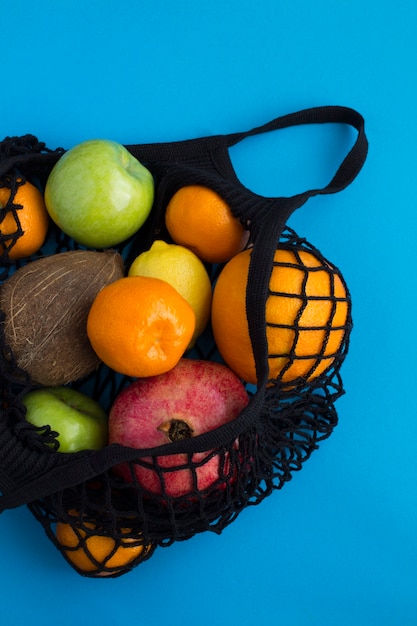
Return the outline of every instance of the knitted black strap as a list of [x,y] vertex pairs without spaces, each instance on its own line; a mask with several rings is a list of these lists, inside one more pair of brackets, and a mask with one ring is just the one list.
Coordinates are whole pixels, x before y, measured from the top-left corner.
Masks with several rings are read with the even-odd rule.
[[323,188],[305,192],[302,196],[307,196],[305,200],[314,195],[319,194],[334,193],[342,190],[352,182],[359,172],[365,162],[368,150],[368,142],[365,134],[364,119],[356,110],[347,107],[337,106],[323,106],[306,109],[279,117],[265,124],[245,132],[231,134],[226,136],[228,146],[232,146],[248,137],[263,133],[295,126],[311,124],[336,123],[350,125],[358,131],[358,136],[353,146],[343,161],[330,183]]
[[328,123],[337,123],[349,125],[358,130],[358,136],[354,145],[342,163],[332,181],[323,189],[304,192],[309,196],[319,193],[334,193],[341,190],[350,184],[358,174],[366,159],[368,146],[364,128],[364,118],[355,110],[347,107],[337,106],[319,106],[278,117],[265,124],[246,131],[222,135],[217,135],[180,141],[143,144],[126,145],[127,149],[140,160],[150,162],[161,161],[172,162],[191,161],[198,158],[204,152],[215,154],[217,169],[227,177],[232,177],[236,180],[235,173],[231,164],[228,149],[248,137],[293,126]]

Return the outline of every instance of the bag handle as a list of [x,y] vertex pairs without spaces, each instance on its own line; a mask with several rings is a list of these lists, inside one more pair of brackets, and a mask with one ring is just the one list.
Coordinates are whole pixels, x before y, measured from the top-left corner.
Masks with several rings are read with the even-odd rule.
[[305,192],[310,196],[319,193],[334,193],[343,189],[351,183],[359,172],[366,159],[368,148],[368,143],[364,128],[364,118],[355,109],[336,105],[311,107],[303,110],[278,117],[264,124],[246,131],[227,134],[221,134],[187,140],[146,144],[126,144],[125,147],[137,158],[144,161],[169,162],[184,162],[197,159],[205,152],[210,152],[216,161],[219,171],[236,180],[236,175],[231,162],[228,149],[248,137],[276,130],[302,125],[330,123],[337,123],[349,125],[358,130],[358,136],[355,143],[344,160],[330,183],[324,189]]
[[296,126],[305,125],[331,123],[336,123],[350,125],[358,131],[357,139],[330,182],[324,188],[312,190],[305,192],[300,196],[334,193],[342,190],[350,184],[358,174],[366,159],[368,148],[368,142],[365,132],[365,124],[363,116],[353,109],[348,107],[329,105],[309,108],[282,116],[276,118],[271,121],[247,131],[229,134],[224,136],[228,147],[232,147],[244,139],[253,136],[264,133]]

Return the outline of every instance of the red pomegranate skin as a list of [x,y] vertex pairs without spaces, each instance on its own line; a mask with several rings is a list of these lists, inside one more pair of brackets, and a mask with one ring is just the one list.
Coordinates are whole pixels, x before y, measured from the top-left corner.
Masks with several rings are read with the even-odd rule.
[[[140,449],[152,448],[189,436],[193,437],[214,429],[236,418],[250,400],[243,383],[226,365],[210,361],[182,358],[175,367],[165,374],[153,377],[138,379],[132,383],[116,398],[109,415],[109,443],[116,443]],[[176,497],[194,492],[196,488],[201,492],[214,484],[223,474],[228,472],[228,453],[214,453],[210,451],[192,454],[192,464],[194,469],[190,469],[188,456],[184,453],[156,457],[159,468],[177,468],[167,472],[159,472],[151,468],[135,465],[136,480],[149,492]],[[132,480],[131,471],[127,465],[118,466],[118,471],[127,482]],[[145,462],[153,463],[151,457],[144,457]]]

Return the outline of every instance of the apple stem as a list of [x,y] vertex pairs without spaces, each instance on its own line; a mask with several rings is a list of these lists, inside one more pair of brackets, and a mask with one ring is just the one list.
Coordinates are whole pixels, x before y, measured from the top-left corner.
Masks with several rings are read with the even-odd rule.
[[179,441],[193,436],[193,430],[188,423],[183,420],[177,419],[171,419],[161,424],[157,429],[166,433],[171,442]]

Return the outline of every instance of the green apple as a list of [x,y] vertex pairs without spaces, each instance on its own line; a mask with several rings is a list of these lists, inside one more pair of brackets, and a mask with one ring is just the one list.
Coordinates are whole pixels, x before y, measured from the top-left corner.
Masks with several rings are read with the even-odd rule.
[[90,449],[100,449],[107,445],[108,435],[108,420],[107,415],[100,405],[93,399],[85,394],[69,387],[58,386],[40,388],[29,392],[23,397],[23,402],[26,407],[26,420],[32,424],[39,427],[49,425],[53,431],[58,433],[57,439],[59,443],[59,452],[74,452]]
[[138,231],[150,213],[154,197],[154,180],[151,172],[134,157],[123,145],[111,140],[97,139],[82,142],[64,153],[50,172],[45,189],[45,202],[49,215],[62,231],[79,243],[92,248],[104,248],[116,245],[124,241]]

